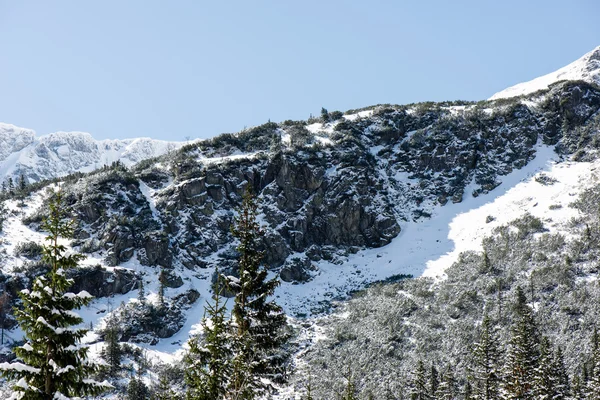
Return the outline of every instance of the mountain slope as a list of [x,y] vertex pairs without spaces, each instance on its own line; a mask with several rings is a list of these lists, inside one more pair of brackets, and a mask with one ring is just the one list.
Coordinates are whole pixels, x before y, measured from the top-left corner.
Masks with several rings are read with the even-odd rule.
[[570,80],[574,81],[579,80],[598,85],[600,85],[600,46],[599,46],[572,63],[558,70],[530,81],[521,83],[503,90],[493,95],[490,100],[505,98],[529,94],[539,90],[546,89],[553,83],[564,80]]
[[[428,353],[438,361],[455,363],[457,353],[463,352],[492,290],[489,276],[478,270],[482,246],[508,239],[503,252],[494,250],[489,259],[505,267],[506,297],[514,292],[514,285],[527,283],[532,268],[541,267],[545,277],[554,278],[552,267],[568,265],[564,256],[577,257],[566,273],[570,284],[596,283],[595,265],[579,242],[584,224],[597,217],[569,204],[595,185],[600,145],[600,87],[580,80],[555,83],[545,92],[478,103],[456,102],[376,106],[344,113],[332,112],[317,120],[271,123],[184,146],[176,151],[126,167],[117,164],[80,176],[72,176],[63,183],[68,208],[80,223],[69,247],[87,254],[81,268],[73,272],[76,287],[97,297],[83,315],[95,328],[86,340],[93,344],[93,355],[101,352],[105,316],[116,317],[124,340],[145,351],[153,361],[177,361],[189,336],[199,334],[203,303],[208,299],[216,265],[222,273],[235,273],[237,252],[229,228],[248,184],[258,196],[259,220],[264,229],[265,265],[283,280],[275,296],[299,326],[297,373],[281,398],[304,391],[306,368],[311,368],[323,398],[332,398],[349,360],[356,359],[365,378],[358,386],[374,389],[382,376],[401,393],[415,358]],[[15,294],[45,268],[28,240],[40,241],[39,224],[45,212],[46,190],[35,190],[22,201],[16,197],[7,199],[8,219],[0,239],[0,289]],[[323,317],[352,291],[361,290],[378,281],[400,281],[408,275],[426,277],[367,291],[365,296],[383,296],[382,308],[354,300],[339,313]],[[543,255],[521,257],[518,253],[537,242],[545,232],[553,235]],[[159,271],[168,271],[165,312],[156,313]],[[56,142],[82,153],[89,140],[59,137]],[[142,279],[146,290],[146,305],[139,306],[136,288]],[[568,309],[552,311],[571,323],[580,316]],[[68,158],[58,145],[44,145],[63,161]],[[593,313],[574,329],[582,339]],[[6,149],[27,149],[27,142],[13,142]],[[456,332],[468,332],[455,341],[441,339]],[[10,340],[19,340],[19,330],[9,332]],[[565,333],[555,332],[562,341]],[[356,348],[368,349],[357,355]],[[539,285],[549,286],[546,278]]]
[[8,124],[0,123],[0,181],[6,180],[9,176],[15,179],[23,173],[28,182],[32,182],[59,177],[75,172],[89,172],[119,160],[129,166],[142,160],[158,156],[181,147],[184,143],[176,142],[169,142],[145,138],[117,140],[95,140],[89,133],[77,132],[59,132],[37,137],[34,131]]

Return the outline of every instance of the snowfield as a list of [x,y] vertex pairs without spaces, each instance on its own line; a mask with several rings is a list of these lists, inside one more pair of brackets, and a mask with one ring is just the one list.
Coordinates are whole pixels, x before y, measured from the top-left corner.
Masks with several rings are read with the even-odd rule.
[[600,46],[599,46],[572,63],[558,70],[543,76],[541,76],[530,81],[521,83],[503,90],[490,97],[489,100],[493,100],[529,94],[539,90],[546,89],[553,83],[564,80],[583,80],[589,83],[600,85]]

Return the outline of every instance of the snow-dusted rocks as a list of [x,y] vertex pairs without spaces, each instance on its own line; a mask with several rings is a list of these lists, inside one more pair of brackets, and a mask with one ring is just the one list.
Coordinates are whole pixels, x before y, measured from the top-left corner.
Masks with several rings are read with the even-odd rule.
[[182,146],[184,142],[169,142],[147,138],[143,138],[116,140],[95,140],[89,133],[79,132],[57,132],[42,136],[36,136],[34,131],[8,124],[0,123],[0,181],[10,177],[15,179],[22,174],[31,182],[59,177],[76,172],[89,172],[117,161],[129,166],[146,159],[158,156],[177,149]]

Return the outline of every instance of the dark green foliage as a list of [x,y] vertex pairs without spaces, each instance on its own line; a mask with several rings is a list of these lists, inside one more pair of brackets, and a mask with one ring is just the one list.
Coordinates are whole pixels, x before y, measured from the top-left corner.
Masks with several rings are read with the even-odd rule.
[[358,395],[353,376],[350,370],[349,370],[346,378],[347,382],[345,389],[345,390],[341,399],[342,400],[358,400]]
[[255,392],[268,388],[259,378],[267,378],[277,381],[283,380],[283,365],[285,358],[281,352],[281,347],[287,340],[286,329],[286,317],[281,307],[269,298],[280,283],[276,278],[268,280],[266,268],[260,264],[264,255],[258,248],[258,239],[264,234],[256,220],[257,206],[256,201],[248,184],[240,212],[232,229],[233,236],[240,240],[237,249],[240,255],[238,262],[238,278],[230,276],[226,278],[228,287],[235,295],[232,316],[235,329],[233,372],[230,386],[232,393],[241,395],[245,398],[252,398],[242,393]]
[[138,377],[132,377],[128,385],[127,390],[127,400],[146,400],[150,399],[150,392],[148,388],[142,380]]
[[232,359],[233,354],[232,345],[232,330],[231,323],[226,318],[226,304],[221,301],[221,290],[218,281],[213,296],[213,304],[206,304],[205,311],[208,315],[203,318],[202,323],[204,339],[201,343],[196,337],[189,342],[190,348],[184,359],[187,367],[185,376],[187,387],[186,399],[191,400],[213,400],[224,399],[231,384],[230,380],[233,372]]
[[58,243],[59,239],[71,237],[73,230],[73,222],[67,219],[62,199],[62,192],[57,192],[49,205],[49,216],[43,221],[42,227],[48,234],[43,250],[43,260],[52,268],[46,276],[38,277],[34,282],[31,290],[25,290],[20,293],[23,308],[16,310],[15,314],[21,328],[25,332],[26,344],[16,348],[17,362],[0,364],[0,370],[6,378],[20,381],[12,388],[29,399],[49,400],[60,394],[71,397],[100,394],[107,387],[89,378],[98,370],[95,365],[86,362],[88,348],[79,343],[88,330],[75,327],[84,321],[72,311],[90,303],[91,297],[86,291],[76,294],[66,292],[73,282],[66,277],[66,271],[77,266],[83,256],[79,254],[66,254],[66,247]]
[[14,252],[15,256],[21,256],[27,258],[31,260],[38,260],[41,256],[43,251],[43,247],[39,244],[31,241],[22,242],[15,246]]
[[434,398],[437,400],[452,400],[456,399],[458,391],[457,383],[456,383],[453,370],[450,366],[448,366],[442,376],[441,383],[440,381],[439,385],[436,390]]
[[414,371],[410,387],[410,400],[429,400],[432,398],[429,392],[427,385],[426,369],[422,361],[420,359],[416,366],[416,370]]
[[119,342],[120,331],[116,319],[110,316],[104,333],[105,346],[102,355],[104,359],[107,363],[109,368],[109,374],[111,377],[115,377],[121,369],[121,360],[123,353],[121,346]]
[[501,369],[501,358],[500,343],[495,325],[492,322],[490,318],[486,315],[483,320],[480,330],[479,340],[473,345],[473,360],[472,371],[475,385],[474,392],[478,399],[492,400],[498,398],[501,379],[500,367]]
[[528,304],[524,292],[519,286],[516,293],[516,300],[513,308],[515,315],[515,321],[511,329],[511,337],[508,346],[504,368],[503,388],[506,399],[534,399],[534,389],[533,382],[540,355],[538,334],[533,317],[532,311]]

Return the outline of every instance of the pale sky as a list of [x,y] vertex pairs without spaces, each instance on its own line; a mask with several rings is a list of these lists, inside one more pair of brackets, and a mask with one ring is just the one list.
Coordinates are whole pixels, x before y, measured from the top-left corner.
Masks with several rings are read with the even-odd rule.
[[308,118],[310,114],[318,114],[321,108],[340,111],[381,103],[401,104],[430,100],[481,100],[504,88],[558,69],[600,45],[600,2],[592,0],[554,1],[359,1],[162,1],[0,0],[0,121],[34,129],[40,135],[61,130],[89,131],[96,139],[146,136],[169,140],[183,140],[186,136],[206,138],[266,122]]

